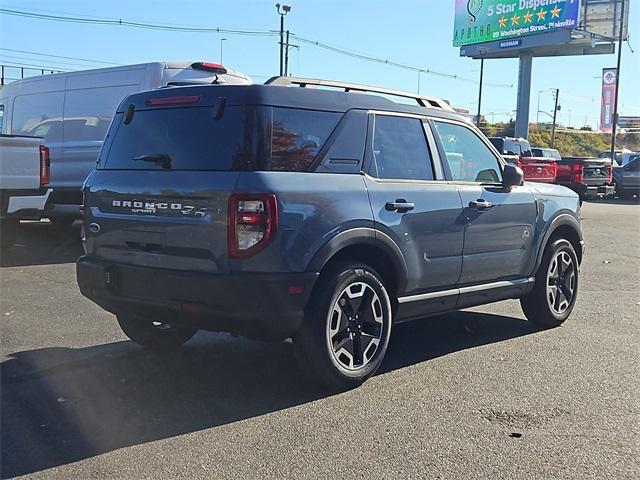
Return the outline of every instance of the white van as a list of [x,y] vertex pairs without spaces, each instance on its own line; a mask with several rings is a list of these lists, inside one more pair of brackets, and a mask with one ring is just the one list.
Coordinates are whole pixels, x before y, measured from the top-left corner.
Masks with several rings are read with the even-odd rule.
[[199,62],[174,63],[170,62],[155,62],[31,77],[9,83],[0,90],[0,133],[41,137],[50,150],[51,164],[51,175],[50,186],[53,190],[47,203],[45,214],[56,223],[71,223],[78,215],[81,202],[81,186],[88,173],[93,169],[106,132],[117,107],[124,97],[131,93],[169,86],[218,83],[231,84],[248,84],[252,81],[245,75],[213,63]]

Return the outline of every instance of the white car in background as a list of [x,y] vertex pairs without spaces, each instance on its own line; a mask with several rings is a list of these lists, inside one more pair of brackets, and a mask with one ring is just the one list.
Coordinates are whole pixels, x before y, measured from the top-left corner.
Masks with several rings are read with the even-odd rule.
[[84,180],[94,167],[109,125],[120,102],[131,93],[174,86],[214,84],[252,84],[248,76],[218,64],[203,62],[153,62],[140,64],[30,77],[9,83],[0,90],[0,116],[3,120],[0,133],[41,137],[49,149],[51,158],[51,194],[48,199],[44,216],[49,218],[53,223],[70,224],[78,217],[81,200],[80,189]]

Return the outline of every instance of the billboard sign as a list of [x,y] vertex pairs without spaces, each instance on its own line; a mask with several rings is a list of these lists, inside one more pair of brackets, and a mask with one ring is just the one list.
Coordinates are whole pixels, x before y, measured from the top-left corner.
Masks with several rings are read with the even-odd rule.
[[617,72],[616,68],[605,68],[602,72],[602,86],[601,105],[600,126],[600,130],[609,132],[612,131],[613,123],[613,107],[616,88],[616,82]]
[[455,17],[453,46],[461,46],[550,32],[561,29],[573,29],[577,27],[580,15],[580,0],[455,0]]

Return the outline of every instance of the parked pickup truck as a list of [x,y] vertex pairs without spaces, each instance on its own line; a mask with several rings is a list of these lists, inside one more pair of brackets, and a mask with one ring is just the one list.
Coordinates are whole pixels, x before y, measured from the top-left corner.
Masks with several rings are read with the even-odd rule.
[[0,134],[0,246],[3,252],[12,246],[16,238],[20,219],[39,219],[42,215],[47,200],[51,192],[51,188],[46,188],[49,182],[50,170],[49,149],[42,144],[42,139],[38,137]]
[[570,188],[580,195],[580,199],[600,197],[612,195],[616,189],[613,183],[613,172],[611,159],[607,158],[577,157],[563,157],[557,164],[557,178],[556,183],[566,186]]
[[489,139],[502,155],[507,162],[517,165],[523,170],[525,180],[528,181],[544,183],[555,183],[557,170],[556,159],[552,156],[542,156],[534,154],[532,148],[527,140],[523,138],[501,137],[490,137]]

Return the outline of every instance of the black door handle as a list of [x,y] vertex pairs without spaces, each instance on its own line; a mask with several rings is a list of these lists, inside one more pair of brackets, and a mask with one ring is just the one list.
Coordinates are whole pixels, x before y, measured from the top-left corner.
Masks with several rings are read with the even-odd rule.
[[482,199],[478,199],[478,200],[469,202],[468,206],[477,210],[485,210],[490,208],[494,205],[490,202],[486,201]]
[[402,199],[397,199],[392,202],[387,202],[385,205],[385,209],[388,211],[396,211],[402,213],[415,209],[415,204],[411,202],[407,202],[406,200]]

